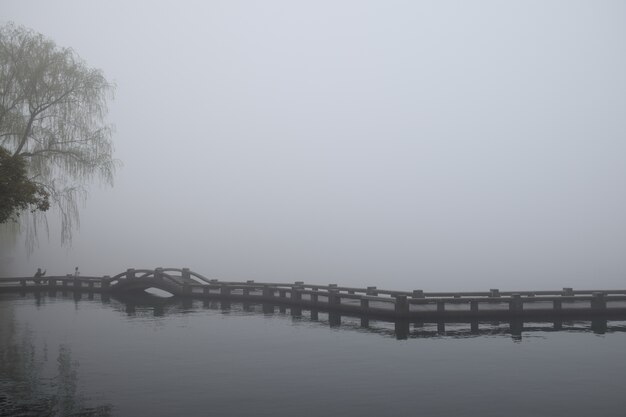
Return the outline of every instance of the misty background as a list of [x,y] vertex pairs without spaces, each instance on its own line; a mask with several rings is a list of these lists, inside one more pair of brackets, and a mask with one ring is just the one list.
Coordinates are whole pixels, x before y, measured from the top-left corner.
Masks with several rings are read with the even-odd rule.
[[70,249],[61,247],[55,213],[49,213],[50,239],[40,233],[40,245],[29,258],[23,241],[1,246],[0,276],[32,275],[38,266],[52,275],[71,273],[76,265],[84,275],[113,275],[127,268],[188,267],[208,277],[230,280],[327,283],[427,290],[602,288],[625,287],[626,269],[626,3],[622,1],[262,1],[109,1],[105,2],[0,0],[0,23],[15,21],[71,48],[118,86],[107,119],[115,125],[116,158],[123,162],[113,188],[92,187]]

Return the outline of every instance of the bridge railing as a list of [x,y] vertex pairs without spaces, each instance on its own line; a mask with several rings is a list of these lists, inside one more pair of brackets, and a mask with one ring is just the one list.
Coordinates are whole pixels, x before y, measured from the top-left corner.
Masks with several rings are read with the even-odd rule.
[[64,276],[23,277],[0,278],[0,289],[4,288],[8,288],[16,286],[23,289],[34,288],[55,288],[59,287],[64,288],[88,288],[92,290],[102,288],[103,277],[85,276],[76,276],[72,274],[68,274]]
[[[183,276],[189,276],[189,270],[185,268],[181,269],[171,268],[159,268],[153,270],[147,269],[138,269],[130,268],[123,272],[111,277],[104,277],[102,284],[104,289],[111,291],[124,290],[124,288],[131,288],[142,283],[153,284],[157,287],[161,286],[165,286],[167,290],[175,294],[179,294],[182,284],[178,278],[169,273],[174,272],[181,271]],[[152,285],[146,285],[147,288]]]
[[448,309],[457,310],[461,304],[468,312],[505,307],[509,312],[521,312],[535,303],[549,303],[551,311],[561,311],[577,303],[587,303],[590,310],[604,310],[613,303],[626,301],[626,290],[576,290],[572,288],[550,291],[501,291],[497,289],[469,292],[426,292],[422,290],[404,291],[391,291],[372,286],[364,287],[353,287],[330,284],[325,285],[307,284],[301,281],[290,283],[246,281],[242,282],[222,281],[205,277],[186,268],[130,269],[111,277],[96,277],[67,275],[57,276],[0,278],[0,288],[15,285],[25,288],[43,288],[70,287],[78,289],[87,288],[91,290],[109,291],[146,286],[164,286],[169,291],[177,295],[191,295],[200,293],[205,296],[238,297],[263,301],[275,301],[303,305],[319,305],[363,311],[378,310],[391,310],[400,315],[405,315],[424,307],[433,308],[439,313],[446,313]]
[[560,290],[518,291],[501,291],[498,289],[491,289],[487,291],[461,292],[424,292],[423,290],[403,291],[388,290],[371,287],[364,288],[360,287],[345,287],[334,284],[323,285],[315,284],[305,284],[302,282],[288,283],[270,282],[260,282],[248,281],[244,282],[220,281],[214,279],[207,282],[210,284],[229,285],[245,285],[251,288],[255,287],[260,288],[264,286],[268,286],[291,289],[294,288],[301,288],[313,290],[336,290],[342,293],[372,295],[385,295],[392,298],[399,295],[404,295],[408,297],[421,299],[436,298],[448,298],[452,299],[465,298],[490,298],[509,297],[515,295],[530,297],[557,296],[592,295],[597,292],[601,292],[607,295],[626,295],[626,290],[575,290],[572,288],[564,288]]
[[[373,287],[365,288],[341,287],[333,285],[306,285],[301,282],[287,284],[283,283],[227,282],[212,280],[209,285],[189,285],[189,293],[193,293],[195,289],[201,288],[204,295],[239,296],[292,303],[305,304],[323,304],[335,306],[342,306],[347,301],[345,308],[356,308],[350,301],[359,301],[358,308],[362,310],[373,309],[391,309],[400,314],[408,314],[411,310],[411,306],[420,306],[435,305],[437,313],[445,313],[447,305],[467,305],[469,312],[478,312],[479,305],[484,307],[496,304],[504,304],[507,310],[513,312],[522,312],[525,305],[539,303],[551,303],[550,309],[558,311],[569,304],[584,302],[588,302],[590,310],[605,310],[608,302],[626,302],[626,290],[604,290],[600,291],[584,290],[575,291],[570,288],[565,288],[561,291],[547,291],[501,292],[495,288],[487,292],[439,293],[425,293],[421,291],[408,292],[379,290]],[[320,302],[320,296],[326,300]],[[376,303],[377,307],[372,307],[372,303]],[[308,299],[302,299],[305,294]],[[241,291],[237,295],[234,291]]]

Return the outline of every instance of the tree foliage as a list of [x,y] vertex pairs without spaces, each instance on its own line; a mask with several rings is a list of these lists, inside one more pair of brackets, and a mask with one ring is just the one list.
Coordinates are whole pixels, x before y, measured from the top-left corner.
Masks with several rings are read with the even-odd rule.
[[60,47],[42,35],[17,25],[10,23],[0,28],[0,144],[15,158],[24,161],[29,180],[49,196],[50,202],[61,215],[62,242],[70,240],[72,231],[78,224],[78,202],[86,198],[86,185],[94,179],[98,179],[111,186],[116,164],[112,156],[111,127],[104,122],[107,111],[107,99],[111,98],[113,87],[105,78],[100,70],[91,68],[71,49]]
[[30,207],[32,211],[46,211],[49,207],[49,195],[42,186],[28,179],[25,160],[21,157],[12,156],[6,149],[0,147],[0,195],[2,198],[0,201],[0,223],[3,223],[11,219],[15,220],[19,216],[20,212]]

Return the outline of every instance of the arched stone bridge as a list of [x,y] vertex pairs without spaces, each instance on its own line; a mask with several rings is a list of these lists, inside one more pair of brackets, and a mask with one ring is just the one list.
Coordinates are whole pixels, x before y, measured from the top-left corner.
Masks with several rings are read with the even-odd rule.
[[156,268],[155,270],[143,269],[129,269],[110,278],[105,276],[102,281],[102,287],[107,288],[112,292],[129,291],[141,291],[151,288],[155,288],[163,290],[175,295],[182,295],[189,292],[190,285],[209,285],[214,284],[218,280],[210,280],[203,276],[186,268]]

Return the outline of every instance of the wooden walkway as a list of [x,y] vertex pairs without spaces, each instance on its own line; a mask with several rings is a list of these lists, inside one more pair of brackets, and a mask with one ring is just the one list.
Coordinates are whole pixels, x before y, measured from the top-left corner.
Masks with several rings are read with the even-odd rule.
[[254,282],[227,282],[207,278],[186,268],[158,268],[153,270],[143,269],[130,269],[114,276],[95,277],[66,275],[58,276],[0,278],[0,291],[38,292],[59,290],[81,292],[121,293],[143,291],[149,288],[158,288],[177,296],[189,298],[213,298],[288,305],[295,309],[309,309],[340,312],[360,316],[415,320],[436,319],[524,318],[548,316],[626,315],[626,290],[575,290],[570,288],[554,291],[501,291],[497,289],[481,292],[454,292],[394,291],[375,288],[341,287],[335,284],[321,285],[306,284],[302,282],[288,283]]

